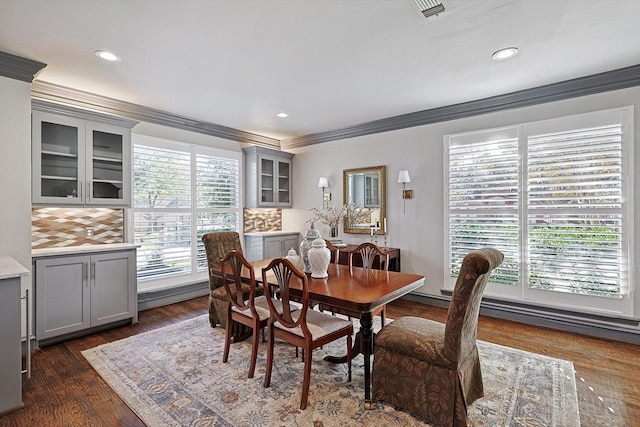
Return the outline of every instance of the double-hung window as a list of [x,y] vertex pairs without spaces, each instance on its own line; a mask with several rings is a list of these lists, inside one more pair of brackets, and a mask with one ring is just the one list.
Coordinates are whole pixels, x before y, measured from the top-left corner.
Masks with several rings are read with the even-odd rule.
[[133,135],[133,171],[134,185],[133,228],[134,240],[139,246],[137,253],[137,269],[140,290],[173,286],[206,279],[207,266],[205,252],[201,239],[203,234],[214,231],[239,231],[241,216],[240,191],[242,154],[228,151],[196,146],[144,136]]
[[504,253],[505,261],[493,274],[485,294],[544,305],[577,308],[588,311],[632,315],[631,292],[633,202],[631,189],[633,149],[632,144],[633,108],[628,107],[509,127],[445,136],[446,187],[446,212],[447,268],[451,277],[448,287],[452,287],[462,259],[471,250],[485,246],[495,247]]

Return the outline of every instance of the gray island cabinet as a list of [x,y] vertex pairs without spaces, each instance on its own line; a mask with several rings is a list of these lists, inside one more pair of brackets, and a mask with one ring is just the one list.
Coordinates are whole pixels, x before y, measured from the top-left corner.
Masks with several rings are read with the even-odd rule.
[[41,345],[90,332],[99,328],[105,328],[114,323],[137,322],[136,246],[125,244],[107,244],[82,247],[34,251],[35,324],[36,338]]
[[10,256],[0,256],[0,343],[3,343],[0,347],[0,415],[11,410],[22,406],[22,358],[21,335],[21,277],[29,275],[29,271]]

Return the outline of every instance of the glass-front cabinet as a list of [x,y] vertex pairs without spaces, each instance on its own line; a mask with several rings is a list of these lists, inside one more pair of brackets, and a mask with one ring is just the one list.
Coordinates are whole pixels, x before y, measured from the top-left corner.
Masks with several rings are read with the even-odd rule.
[[[131,126],[136,123],[126,120],[124,126],[76,118],[69,115],[34,110],[32,114],[32,169],[33,203],[37,205],[68,205],[113,206],[129,207],[131,203]],[[100,118],[92,113],[91,118]],[[109,118],[111,122],[121,120]]]
[[245,181],[246,195],[245,203],[247,208],[266,207],[292,207],[292,160],[294,154],[252,146],[243,149],[245,153],[245,169],[246,177]]

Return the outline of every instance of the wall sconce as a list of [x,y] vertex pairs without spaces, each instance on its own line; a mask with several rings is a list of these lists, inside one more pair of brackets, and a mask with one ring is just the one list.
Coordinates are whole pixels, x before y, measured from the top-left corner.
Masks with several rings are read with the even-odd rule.
[[328,207],[328,203],[331,199],[331,193],[325,193],[325,189],[329,187],[328,179],[325,177],[319,177],[318,187],[322,188],[323,198],[323,208]]
[[411,183],[410,175],[408,170],[400,170],[398,177],[398,183],[402,183],[403,187],[402,193],[403,203],[403,213],[406,213],[406,205],[405,203],[406,199],[411,199],[413,196],[413,190],[406,190],[405,187],[406,183]]

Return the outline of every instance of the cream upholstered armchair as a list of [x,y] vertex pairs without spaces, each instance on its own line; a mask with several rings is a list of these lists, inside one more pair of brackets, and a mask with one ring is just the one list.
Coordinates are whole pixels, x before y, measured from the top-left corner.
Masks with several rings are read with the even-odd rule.
[[476,344],[478,317],[481,299],[491,271],[503,262],[503,254],[494,248],[483,248],[471,252],[464,257],[449,307],[446,324],[416,317],[402,317],[385,326],[376,337],[372,378],[374,399],[386,401],[438,426],[466,426],[467,406],[484,394],[479,356]]
[[[229,303],[222,279],[211,274],[212,268],[219,269],[221,260],[233,249],[242,254],[242,250],[239,233],[230,231],[224,231],[222,232],[214,232],[203,235],[202,240],[205,248],[208,266],[210,295],[209,296],[209,318],[211,326],[214,327],[219,324],[226,328],[227,315],[227,311]],[[250,332],[250,329],[243,325],[234,322],[232,326],[232,334],[234,341]],[[247,300],[250,295],[250,284],[242,284],[242,293]],[[231,285],[233,293],[236,285]]]

